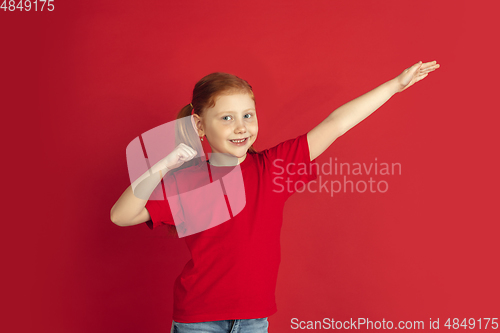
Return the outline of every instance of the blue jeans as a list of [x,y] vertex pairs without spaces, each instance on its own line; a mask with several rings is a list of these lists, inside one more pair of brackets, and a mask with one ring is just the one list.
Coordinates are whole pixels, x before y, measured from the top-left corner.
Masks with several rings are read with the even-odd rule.
[[250,319],[214,321],[191,323],[181,323],[173,321],[171,331],[171,333],[268,333],[268,324],[267,318]]

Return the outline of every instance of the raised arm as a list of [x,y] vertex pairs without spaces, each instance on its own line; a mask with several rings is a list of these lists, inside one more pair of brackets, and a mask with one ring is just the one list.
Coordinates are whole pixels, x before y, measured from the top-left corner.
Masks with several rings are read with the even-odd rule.
[[396,93],[401,92],[426,77],[428,74],[441,66],[435,61],[425,63],[419,62],[405,70],[395,78],[386,82],[372,90],[341,106],[335,110],[323,121],[307,133],[311,161],[320,155],[339,137],[366,118],[392,97]]
[[110,218],[112,222],[119,226],[129,226],[134,225],[148,221],[151,217],[149,213],[145,207],[152,193],[162,179],[164,175],[172,170],[177,168],[187,161],[191,160],[198,153],[193,148],[181,142],[173,151],[154,165],[131,184],[124,192],[110,210]]

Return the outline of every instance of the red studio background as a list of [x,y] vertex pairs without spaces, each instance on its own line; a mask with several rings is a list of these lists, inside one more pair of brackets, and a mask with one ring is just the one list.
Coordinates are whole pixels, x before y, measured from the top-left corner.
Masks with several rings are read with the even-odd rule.
[[[490,318],[500,318],[499,216],[498,97],[498,17],[492,1],[97,1],[53,1],[54,11],[0,10],[3,150],[2,291],[1,332],[169,332],[172,320],[173,282],[190,256],[183,239],[168,239],[164,228],[149,230],[145,224],[120,228],[109,220],[110,209],[129,184],[125,150],[130,141],[151,128],[173,120],[182,107],[190,102],[193,86],[202,76],[215,71],[231,72],[247,80],[254,88],[259,121],[259,136],[254,146],[261,151],[310,130],[341,105],[391,79],[416,62],[436,60],[442,66],[423,81],[392,97],[386,104],[334,142],[316,161],[320,164],[332,161],[351,163],[401,163],[401,174],[371,176],[388,184],[386,193],[306,191],[295,194],[286,202],[282,232],[282,257],[276,293],[279,312],[269,317],[269,332],[295,332],[293,321],[368,319],[374,321],[423,321],[427,332],[430,320],[439,320],[442,331],[447,318],[470,319]],[[341,175],[322,175],[323,181],[343,180]],[[352,181],[368,180],[370,176],[350,176]]]

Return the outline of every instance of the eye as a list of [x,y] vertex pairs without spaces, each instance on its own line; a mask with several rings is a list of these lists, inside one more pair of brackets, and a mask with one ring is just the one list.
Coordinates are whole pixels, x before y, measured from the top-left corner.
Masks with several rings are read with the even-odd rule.
[[230,120],[225,118],[230,117],[232,116],[230,116],[225,116],[221,118],[224,120]]
[[244,115],[246,116],[250,116],[248,117],[246,118],[249,118],[253,115],[249,114]]

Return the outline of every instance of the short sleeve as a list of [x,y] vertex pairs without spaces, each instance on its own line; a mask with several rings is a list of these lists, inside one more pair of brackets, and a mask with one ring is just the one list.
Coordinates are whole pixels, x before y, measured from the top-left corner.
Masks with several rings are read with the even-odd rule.
[[263,154],[270,164],[271,172],[274,184],[280,184],[284,192],[289,196],[302,188],[306,184],[313,180],[317,179],[318,171],[318,166],[316,160],[310,161],[310,153],[307,138],[307,132],[293,139],[287,140],[275,146],[264,151]]
[[146,222],[147,226],[152,230],[157,227],[163,224],[175,225],[174,218],[172,214],[170,205],[166,197],[170,195],[175,191],[176,184],[174,177],[169,174],[167,174],[154,190],[149,199],[146,203],[145,207],[148,211],[152,219]]

